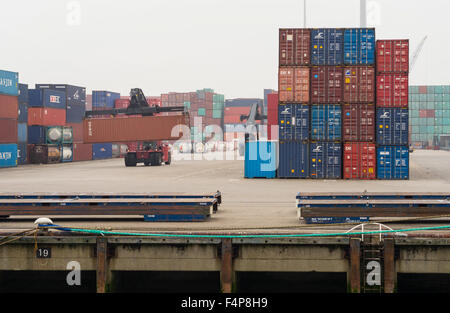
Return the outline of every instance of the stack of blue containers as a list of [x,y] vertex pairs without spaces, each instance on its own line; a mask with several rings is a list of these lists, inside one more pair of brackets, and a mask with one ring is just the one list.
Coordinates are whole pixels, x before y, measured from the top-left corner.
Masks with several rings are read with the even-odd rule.
[[27,159],[28,129],[28,107],[29,103],[28,98],[28,85],[24,84],[19,84],[18,107],[19,108],[18,113],[18,164],[22,165],[27,163]]

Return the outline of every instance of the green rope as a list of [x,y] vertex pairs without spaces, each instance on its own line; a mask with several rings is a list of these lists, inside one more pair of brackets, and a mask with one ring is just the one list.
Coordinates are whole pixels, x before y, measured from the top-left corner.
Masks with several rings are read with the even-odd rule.
[[280,234],[268,235],[270,234],[262,235],[200,235],[178,234],[169,234],[147,233],[135,233],[119,232],[85,229],[80,229],[64,227],[54,227],[57,229],[61,230],[78,232],[105,235],[139,236],[162,237],[171,237],[194,238],[278,238],[301,237],[332,237],[339,236],[362,235],[376,234],[405,232],[429,230],[448,229],[450,225],[445,226],[438,226],[392,230],[371,231],[344,233],[329,233],[307,234]]

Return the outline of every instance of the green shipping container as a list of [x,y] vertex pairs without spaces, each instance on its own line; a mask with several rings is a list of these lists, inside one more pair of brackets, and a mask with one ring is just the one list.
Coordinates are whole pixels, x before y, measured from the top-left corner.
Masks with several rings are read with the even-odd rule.
[[189,111],[191,106],[189,101],[185,101],[184,103],[184,107],[188,109]]
[[223,110],[213,110],[212,113],[212,117],[215,118],[222,118],[222,116]]
[[206,114],[206,109],[204,108],[199,108],[198,111],[198,116],[205,116]]

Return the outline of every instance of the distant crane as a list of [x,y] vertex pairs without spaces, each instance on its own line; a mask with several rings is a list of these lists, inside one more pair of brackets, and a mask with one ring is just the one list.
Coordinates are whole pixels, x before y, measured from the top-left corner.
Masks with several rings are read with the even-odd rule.
[[421,41],[415,50],[413,54],[411,60],[410,58],[409,71],[411,73],[416,62],[418,57],[419,56],[422,49],[428,36],[426,35]]

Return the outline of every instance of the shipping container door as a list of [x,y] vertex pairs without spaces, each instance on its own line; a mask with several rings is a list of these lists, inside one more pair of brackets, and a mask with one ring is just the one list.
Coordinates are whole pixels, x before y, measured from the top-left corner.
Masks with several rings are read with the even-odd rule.
[[278,173],[278,177],[283,178],[309,178],[309,148],[307,142],[293,141],[280,141],[279,146],[279,156]]

